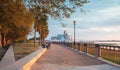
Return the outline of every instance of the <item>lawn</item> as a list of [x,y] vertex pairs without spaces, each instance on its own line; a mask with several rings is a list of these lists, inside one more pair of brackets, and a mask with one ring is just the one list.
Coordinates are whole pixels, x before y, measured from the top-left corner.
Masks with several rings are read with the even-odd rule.
[[34,43],[15,43],[13,48],[14,52],[15,60],[18,60],[36,51],[40,49],[39,45],[40,44],[36,43],[36,47],[34,47]]
[[5,53],[7,49],[0,48],[0,62]]

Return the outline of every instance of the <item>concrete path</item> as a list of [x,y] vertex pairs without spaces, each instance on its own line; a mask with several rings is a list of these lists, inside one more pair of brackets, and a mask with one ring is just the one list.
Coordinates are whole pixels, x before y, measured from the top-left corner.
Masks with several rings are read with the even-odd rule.
[[59,45],[52,44],[50,48],[48,50],[42,57],[37,60],[35,64],[31,67],[31,70],[120,70],[120,68],[119,68],[112,66],[109,65],[104,62],[98,60],[94,58],[81,54],[76,51],[75,51],[72,49],[68,47],[66,47]]
[[14,54],[13,50],[13,46],[11,45],[8,49],[1,61],[0,64],[0,68],[11,64],[14,62],[15,62]]

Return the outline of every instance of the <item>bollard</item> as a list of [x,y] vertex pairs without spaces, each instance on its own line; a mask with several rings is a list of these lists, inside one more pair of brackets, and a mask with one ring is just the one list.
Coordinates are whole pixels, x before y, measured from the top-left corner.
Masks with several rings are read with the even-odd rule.
[[74,44],[72,42],[72,47],[74,50]]
[[87,52],[87,44],[85,42],[84,47],[84,54],[88,53]]
[[78,50],[80,50],[80,43],[78,43]]
[[72,48],[72,43],[70,43],[70,47]]
[[99,56],[99,44],[95,44],[95,57],[98,58]]

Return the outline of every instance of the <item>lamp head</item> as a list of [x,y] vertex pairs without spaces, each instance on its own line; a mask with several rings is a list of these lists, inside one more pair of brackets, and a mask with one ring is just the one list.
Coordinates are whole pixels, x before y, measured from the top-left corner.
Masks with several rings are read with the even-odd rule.
[[73,21],[74,26],[76,23],[76,21]]

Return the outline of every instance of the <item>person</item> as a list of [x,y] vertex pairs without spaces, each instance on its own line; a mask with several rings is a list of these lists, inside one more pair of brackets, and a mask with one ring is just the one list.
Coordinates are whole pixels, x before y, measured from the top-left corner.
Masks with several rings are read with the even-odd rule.
[[50,43],[47,43],[46,46],[47,50],[50,46]]
[[51,46],[50,42],[49,44],[48,42],[48,46]]

